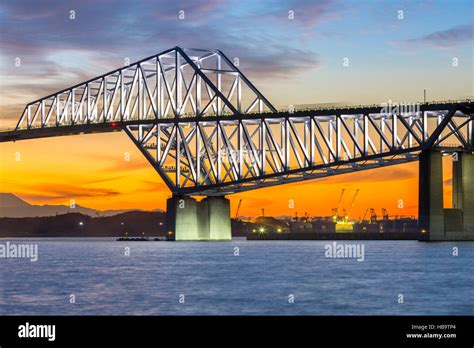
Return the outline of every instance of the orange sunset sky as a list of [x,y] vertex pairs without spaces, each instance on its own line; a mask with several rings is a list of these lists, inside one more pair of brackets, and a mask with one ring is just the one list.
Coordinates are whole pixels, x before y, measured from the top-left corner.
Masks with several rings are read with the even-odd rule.
[[[239,57],[242,71],[277,108],[286,108],[290,105],[327,103],[356,104],[378,104],[392,100],[396,102],[415,102],[423,99],[423,89],[427,90],[428,100],[466,99],[473,97],[473,44],[472,3],[468,1],[409,2],[405,1],[274,1],[270,7],[256,1],[237,1],[204,0],[164,2],[159,6],[150,1],[133,7],[130,2],[101,0],[93,2],[65,1],[29,1],[0,4],[0,129],[13,128],[26,103],[121,66],[126,58],[132,62],[175,46],[189,47],[218,48],[231,57]],[[0,191],[13,193],[33,204],[68,204],[72,199],[79,205],[99,209],[164,209],[171,192],[124,132],[0,143]],[[329,215],[337,204],[342,188],[346,189],[343,206],[347,208],[356,190],[360,190],[351,218],[361,217],[368,208],[375,208],[380,216],[382,207],[391,215],[417,216],[418,202],[418,162],[251,191],[230,196],[233,217],[239,200],[243,199],[240,216],[259,216],[263,207],[266,215]],[[451,160],[444,158],[445,206],[450,207]],[[177,12],[186,10],[186,20],[178,20]],[[294,200],[295,208],[289,209],[288,200]],[[349,58],[350,66],[343,66],[344,58]],[[287,18],[290,10],[294,11],[294,19]],[[71,9],[75,11],[74,19],[69,18]]]
[[[170,196],[170,192],[159,176],[135,147],[125,133],[103,134],[50,138],[0,144],[3,157],[1,171],[2,178],[0,190],[4,192],[13,192],[29,202],[37,204],[67,204],[73,198],[79,205],[101,209],[126,209],[135,208],[148,209],[165,208],[165,200]],[[352,215],[353,219],[364,215],[366,208],[375,208],[380,215],[380,208],[386,208],[391,215],[403,215],[416,216],[418,196],[418,165],[416,162],[356,173],[256,190],[229,196],[234,215],[239,199],[243,199],[240,214],[244,216],[259,216],[263,207],[266,215],[302,215],[306,212],[311,215],[331,215],[331,208],[337,206],[341,189],[346,188],[343,207],[348,207],[357,187],[360,191]],[[450,196],[451,158],[444,159],[445,194],[445,205],[450,206]],[[289,208],[288,200],[293,200],[295,205],[294,209]],[[399,200],[403,200],[403,208],[398,207]],[[126,153],[130,153],[130,160],[126,161]]]

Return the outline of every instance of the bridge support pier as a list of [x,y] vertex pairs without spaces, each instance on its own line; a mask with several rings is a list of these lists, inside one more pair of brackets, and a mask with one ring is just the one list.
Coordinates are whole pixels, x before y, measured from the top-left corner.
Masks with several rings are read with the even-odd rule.
[[441,152],[433,151],[423,151],[419,156],[419,239],[433,241],[474,240],[474,179],[472,175],[474,168],[474,155],[470,153],[458,153],[453,162],[453,208],[447,209],[443,208],[443,186],[442,163],[442,156]]
[[176,241],[182,240],[186,240],[190,241],[195,240],[209,241],[214,240],[231,240],[230,201],[224,197],[207,197],[198,202],[192,197],[177,196],[167,199],[167,223],[168,229],[174,237]]
[[474,158],[474,154],[468,153],[458,153],[457,160],[453,161],[453,207],[462,210],[463,232],[474,235]]
[[429,240],[443,238],[444,234],[443,192],[442,161],[442,153],[433,151],[423,151],[419,156],[419,221],[420,239]]

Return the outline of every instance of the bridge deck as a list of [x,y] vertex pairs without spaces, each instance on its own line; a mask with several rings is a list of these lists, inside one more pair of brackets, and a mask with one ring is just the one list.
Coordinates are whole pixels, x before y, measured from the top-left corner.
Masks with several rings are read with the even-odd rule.
[[[359,105],[357,106],[345,106],[329,108],[319,108],[299,110],[292,112],[286,111],[253,113],[247,114],[220,116],[184,116],[169,118],[149,118],[141,120],[123,120],[103,122],[93,122],[82,124],[73,124],[14,129],[6,130],[0,130],[0,142],[4,142],[25,140],[49,137],[75,135],[80,134],[103,133],[120,131],[127,126],[157,124],[209,122],[218,122],[242,120],[251,120],[293,118],[312,116],[318,117],[323,121],[325,116],[342,115],[382,115],[383,106],[379,105]],[[455,101],[444,101],[414,104],[419,106],[419,111],[424,112],[449,110],[454,109],[459,110],[466,114],[474,115],[474,101],[470,100],[457,100]]]

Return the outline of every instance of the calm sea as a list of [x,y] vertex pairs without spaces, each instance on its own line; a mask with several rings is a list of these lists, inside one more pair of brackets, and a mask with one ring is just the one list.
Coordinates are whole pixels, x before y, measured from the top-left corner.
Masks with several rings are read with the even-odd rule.
[[[326,258],[325,251],[326,241],[247,241],[239,238],[229,242],[117,242],[111,239],[62,239],[28,239],[8,240],[12,243],[34,243],[38,245],[38,262],[32,262],[28,259],[0,259],[0,314],[45,315],[349,315],[474,315],[474,242],[446,243],[421,243],[414,241],[338,241],[343,243],[364,245],[364,262],[353,258]],[[459,256],[452,256],[456,247]],[[7,239],[1,239],[0,244],[6,243]]]

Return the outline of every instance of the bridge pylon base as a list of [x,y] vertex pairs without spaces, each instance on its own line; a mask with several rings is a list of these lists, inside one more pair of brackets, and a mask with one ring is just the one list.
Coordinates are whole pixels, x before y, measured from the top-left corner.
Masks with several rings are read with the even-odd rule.
[[419,239],[433,241],[451,241],[474,240],[474,178],[472,173],[474,169],[474,154],[470,153],[457,153],[457,155],[453,160],[453,177],[452,181],[453,191],[452,199],[453,201],[452,208],[443,208],[443,186],[442,163],[442,153],[435,151],[423,151],[419,157]]
[[469,235],[471,240],[474,240],[474,163],[474,154],[470,153],[459,153],[458,156],[457,161],[453,161],[453,207],[462,210],[462,216],[463,232]]
[[231,240],[230,201],[224,197],[207,197],[200,201],[188,196],[174,196],[167,200],[167,226],[169,231],[176,241],[208,241]]

